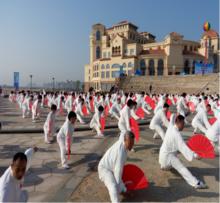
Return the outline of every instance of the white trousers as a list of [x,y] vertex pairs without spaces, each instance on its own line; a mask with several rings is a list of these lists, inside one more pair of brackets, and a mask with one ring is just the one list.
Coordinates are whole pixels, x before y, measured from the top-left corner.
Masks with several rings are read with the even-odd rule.
[[[61,162],[62,165],[67,164],[66,152],[68,151],[67,141],[66,143],[65,138],[57,137],[57,141],[59,145],[60,148]],[[72,137],[71,140],[70,145],[71,147],[72,141]]]
[[109,113],[118,120],[119,120],[120,117],[117,113],[113,111],[113,112],[110,113],[109,111]]
[[81,124],[84,123],[85,123],[81,115],[82,114],[76,113],[77,118]]
[[102,135],[102,134],[101,130],[97,124],[93,124],[89,126],[91,127],[90,128],[95,130],[96,131],[98,136],[101,135]]
[[170,166],[171,165],[174,169],[178,171],[181,176],[185,179],[188,184],[194,187],[199,183],[197,182],[199,182],[197,178],[192,175],[191,173],[182,163],[175,155],[171,154],[169,155],[170,163],[168,166],[161,166],[161,168],[169,168]]
[[47,142],[52,141],[50,140],[54,138],[53,137],[55,131],[53,128],[50,133],[50,135],[48,131],[49,131],[46,127],[42,128],[44,129],[44,134],[45,142]]
[[[164,130],[163,129],[160,125],[154,125],[154,129],[156,134],[155,135],[157,135],[157,134],[160,135],[161,139],[164,140],[165,134]],[[156,137],[157,136],[155,136],[155,137]]]
[[108,190],[111,202],[118,203],[119,201],[119,197],[118,193],[119,193],[116,181],[114,175],[111,171],[104,169],[106,168],[98,167],[98,171],[99,175],[101,181],[104,182],[104,183]]

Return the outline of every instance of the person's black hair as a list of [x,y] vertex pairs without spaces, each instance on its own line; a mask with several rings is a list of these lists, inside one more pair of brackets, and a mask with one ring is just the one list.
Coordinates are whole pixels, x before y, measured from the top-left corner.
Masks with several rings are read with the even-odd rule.
[[163,108],[169,108],[169,105],[166,103],[164,103]]
[[68,120],[70,120],[72,118],[76,118],[76,113],[72,111],[71,110],[68,114]]
[[127,131],[125,134],[125,138],[127,135],[130,139],[134,139],[135,137],[134,133],[131,131]]
[[185,117],[181,115],[178,115],[176,118],[175,122],[178,123],[176,122],[184,121]]
[[42,99],[42,96],[40,95],[38,95],[38,99]]
[[133,106],[137,106],[137,102],[135,101],[133,101]]
[[132,98],[131,100],[130,98],[127,102],[127,106],[130,107],[134,105]]
[[26,157],[25,153],[21,152],[19,152],[15,154],[13,158],[13,163],[17,161],[17,160],[21,160],[21,161],[25,160],[27,163],[27,155]]
[[211,105],[210,104],[206,104],[208,105],[206,106],[211,108]]
[[98,108],[99,113],[100,112],[103,112],[104,110],[104,108],[101,104]]
[[181,96],[186,97],[186,93],[185,92],[181,94],[183,95]]
[[57,110],[57,106],[54,104],[51,105],[51,110]]

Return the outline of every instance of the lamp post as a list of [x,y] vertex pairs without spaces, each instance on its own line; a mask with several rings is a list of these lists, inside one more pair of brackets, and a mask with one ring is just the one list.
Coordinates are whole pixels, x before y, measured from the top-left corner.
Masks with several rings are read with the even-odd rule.
[[55,78],[54,77],[52,78],[53,82],[53,92],[55,89]]
[[32,81],[33,75],[31,75],[33,74],[29,75],[30,79],[30,89],[32,89]]

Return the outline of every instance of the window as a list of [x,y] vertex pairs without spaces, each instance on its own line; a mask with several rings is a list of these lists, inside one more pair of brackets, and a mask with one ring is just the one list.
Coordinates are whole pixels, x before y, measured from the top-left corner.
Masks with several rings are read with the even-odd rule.
[[109,78],[110,76],[110,72],[108,71],[106,71],[106,78]]
[[101,78],[105,78],[105,72],[101,72]]
[[119,68],[120,68],[120,65],[118,64],[113,64],[112,67],[112,69]]
[[108,52],[108,58],[110,58],[110,52]]
[[134,66],[133,65],[132,62],[129,62],[128,64],[128,68],[129,66],[130,68]]
[[106,52],[103,53],[103,58],[106,58]]
[[105,69],[105,65],[103,64],[102,63],[101,69]]
[[126,63],[123,63],[122,67],[123,65],[123,68],[126,68]]
[[109,69],[110,67],[110,65],[108,63],[106,66],[106,69]]
[[101,35],[99,29],[96,33],[96,40],[99,41],[101,37],[100,38]]
[[191,45],[190,47],[190,51],[193,51],[193,47]]
[[89,75],[90,73],[90,68],[89,70]]
[[114,78],[118,77],[120,73],[118,72],[120,71],[112,71],[112,78]]
[[130,55],[134,55],[134,49],[130,49]]
[[100,46],[96,47],[96,59],[99,59],[100,57],[100,47],[98,47]]

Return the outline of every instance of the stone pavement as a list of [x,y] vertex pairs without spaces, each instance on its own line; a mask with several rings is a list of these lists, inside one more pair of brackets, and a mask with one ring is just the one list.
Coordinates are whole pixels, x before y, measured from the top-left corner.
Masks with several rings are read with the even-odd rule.
[[[109,197],[105,187],[98,179],[97,166],[99,160],[109,146],[117,140],[118,129],[109,129],[105,131],[105,139],[98,139],[94,137],[95,133],[91,131],[74,132],[74,136],[71,157],[69,161],[71,169],[67,171],[60,167],[60,154],[58,144],[55,142],[50,145],[44,144],[43,133],[8,134],[0,134],[0,176],[10,164],[14,154],[19,151],[23,151],[32,146],[38,146],[39,150],[34,156],[31,167],[25,177],[24,189],[29,190],[29,201],[46,201],[50,202],[65,201],[109,201]],[[194,160],[191,164],[183,159],[184,164],[189,167],[193,174],[205,181],[209,187],[209,189],[201,191],[196,190],[187,185],[183,179],[176,172],[165,172],[160,170],[158,162],[158,153],[161,140],[156,140],[152,139],[153,134],[147,126],[141,126],[141,137],[140,142],[135,145],[136,153],[129,153],[128,162],[134,163],[140,166],[144,171],[148,178],[151,186],[145,190],[135,192],[133,197],[129,199],[121,199],[124,201],[168,201],[213,202],[218,201],[219,179],[219,168],[218,164],[219,158],[212,160]],[[21,118],[20,109],[16,108],[16,104],[10,104],[7,100],[0,97],[0,121],[3,121],[3,129],[31,129],[42,128],[48,109],[43,109],[42,120],[38,123],[32,123],[30,117],[25,120]],[[190,134],[191,136],[192,128],[188,127],[184,132],[186,140]],[[58,127],[61,125],[65,118],[64,117],[58,117]],[[114,120],[109,119],[107,123],[115,123]]]

